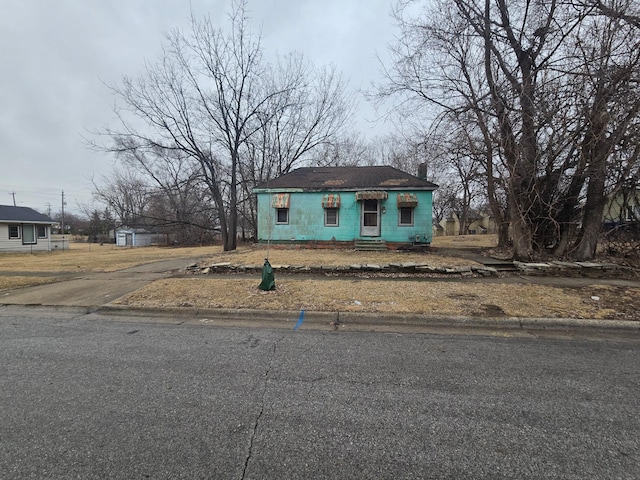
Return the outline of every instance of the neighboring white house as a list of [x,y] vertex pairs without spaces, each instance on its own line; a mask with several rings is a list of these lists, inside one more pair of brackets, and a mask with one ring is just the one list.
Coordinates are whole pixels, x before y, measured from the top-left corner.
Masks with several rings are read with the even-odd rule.
[[51,218],[27,207],[23,207],[0,205],[0,252],[23,252],[52,251],[51,238],[51,225],[55,223]]

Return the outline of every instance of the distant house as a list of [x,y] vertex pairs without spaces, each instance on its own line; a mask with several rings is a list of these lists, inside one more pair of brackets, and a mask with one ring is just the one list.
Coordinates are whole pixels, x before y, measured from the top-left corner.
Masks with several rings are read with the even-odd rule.
[[318,247],[325,246],[355,246],[374,243],[390,248],[419,244],[426,245],[432,241],[432,192],[438,187],[433,183],[389,166],[374,166],[370,167],[316,167],[300,168],[258,186],[253,190],[257,197],[258,213],[258,242],[305,244]]
[[616,195],[608,195],[603,214],[603,220],[605,223],[612,222],[616,223],[633,222],[640,222],[640,187],[622,189]]
[[[485,214],[473,215],[469,220],[469,225],[463,234],[492,234],[497,232],[497,227],[494,219],[492,216]],[[460,220],[456,213],[452,213],[449,217],[442,219],[439,224],[441,235],[460,235]]]
[[51,227],[55,222],[47,216],[39,213],[31,208],[23,207],[0,205],[0,252],[20,252],[51,251]]
[[447,236],[454,235],[459,235],[460,231],[460,222],[456,214],[454,213],[448,217],[441,220],[439,224],[442,230],[442,234]]
[[485,214],[480,214],[480,216],[473,218],[468,228],[468,234],[495,234],[497,231],[497,226],[495,220],[492,216]]
[[614,195],[607,195],[603,213],[603,227],[605,231],[617,235],[625,233],[632,234],[635,239],[640,238],[640,187],[634,187],[621,190]]

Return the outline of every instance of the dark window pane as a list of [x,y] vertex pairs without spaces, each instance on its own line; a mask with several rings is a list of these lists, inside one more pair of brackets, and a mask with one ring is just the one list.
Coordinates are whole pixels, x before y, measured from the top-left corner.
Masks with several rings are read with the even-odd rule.
[[363,225],[369,227],[373,227],[377,226],[377,213],[364,213]]
[[277,209],[277,223],[283,224],[287,224],[288,222],[288,209],[284,208],[281,208]]
[[413,209],[411,208],[401,208],[399,209],[400,219],[400,225],[412,225],[413,223]]
[[368,199],[370,200],[365,200],[363,201],[364,211],[369,212],[373,211],[377,211],[378,201],[374,199]]

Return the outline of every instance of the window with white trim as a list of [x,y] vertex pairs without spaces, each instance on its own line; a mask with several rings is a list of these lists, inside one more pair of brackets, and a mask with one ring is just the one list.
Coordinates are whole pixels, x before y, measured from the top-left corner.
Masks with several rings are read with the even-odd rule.
[[400,226],[412,226],[414,223],[414,208],[408,207],[402,207],[398,209],[398,220]]
[[9,230],[9,239],[20,239],[21,237],[21,230],[20,225],[10,225],[8,226]]
[[38,225],[37,228],[37,238],[40,239],[44,239],[48,238],[47,231],[47,226],[45,225]]
[[324,209],[325,213],[325,226],[338,226],[339,224],[339,215],[338,213],[339,209],[337,208],[326,208]]
[[277,208],[276,211],[276,224],[288,224],[289,222],[289,209],[287,208]]

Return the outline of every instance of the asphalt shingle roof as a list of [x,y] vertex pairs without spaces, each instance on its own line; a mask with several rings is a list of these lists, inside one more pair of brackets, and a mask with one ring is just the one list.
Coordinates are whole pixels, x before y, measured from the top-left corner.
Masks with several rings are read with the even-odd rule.
[[377,189],[392,190],[435,190],[438,185],[390,166],[371,166],[367,167],[307,167],[299,168],[288,173],[257,186],[256,189],[276,189],[299,188],[309,191],[334,190],[332,191],[366,189],[373,190]]
[[0,222],[39,223],[51,224],[55,223],[51,218],[28,207],[23,207],[0,205]]

